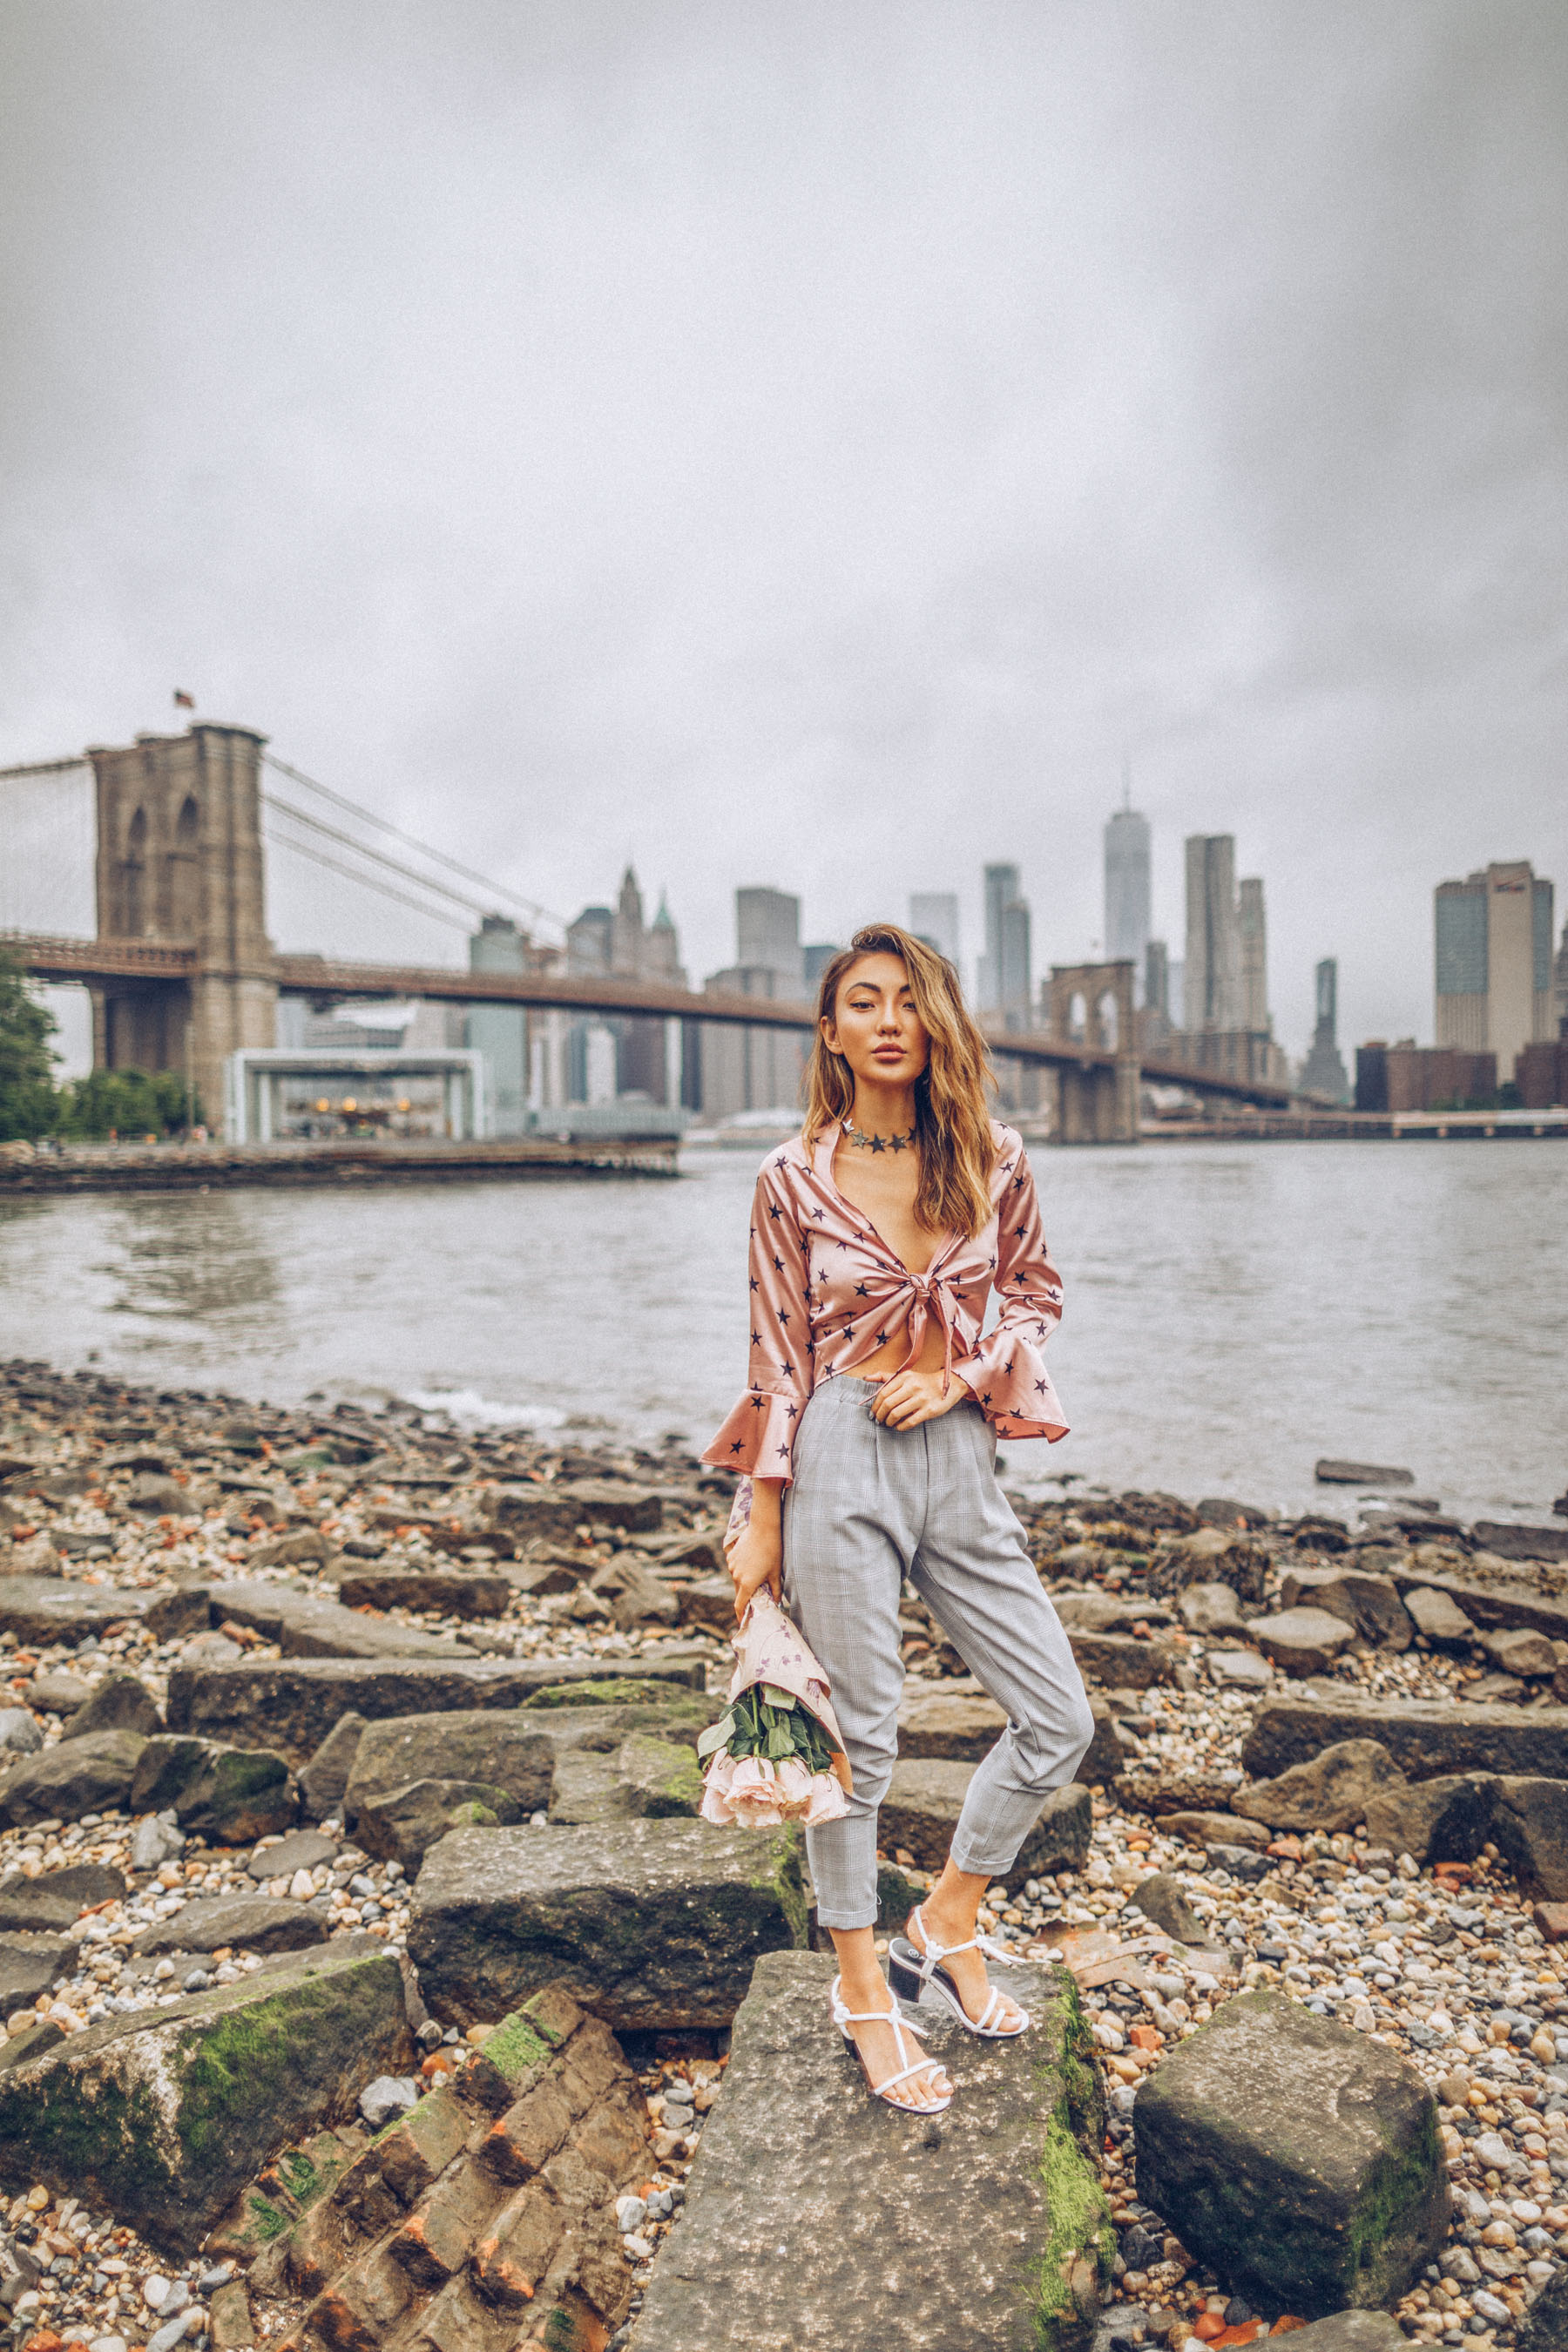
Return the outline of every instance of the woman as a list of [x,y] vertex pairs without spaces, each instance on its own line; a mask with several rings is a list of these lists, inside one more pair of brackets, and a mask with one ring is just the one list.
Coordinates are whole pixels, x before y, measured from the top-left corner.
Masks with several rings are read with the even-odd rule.
[[[1007,2039],[1026,2030],[1027,2015],[989,1982],[975,1920],[986,1885],[1009,1870],[1049,1790],[1069,1781],[1090,1740],[1093,1722],[1069,1648],[994,1475],[995,1436],[1061,1438],[1067,1428],[1038,1350],[1060,1316],[1061,1288],[1045,1249],[1032,1175],[1019,1137],[987,1116],[985,1048],[946,960],[900,928],[865,928],[824,971],[804,1132],[763,1165],[751,1224],[751,1384],[703,1458],[746,1472],[725,1542],[739,1616],[763,1585],[784,1601],[827,1674],[855,1785],[847,1817],[806,1832],[819,1921],[831,1932],[841,1971],[833,1990],[833,2019],[857,2047],[871,2092],[908,2112],[938,2114],[953,2095],[944,2070],[921,2053],[875,1958],[877,1813],[895,1760],[901,1682],[899,1604],[906,1575],[984,1687],[1006,1710],[1008,1727],[973,1777],[943,1872],[890,1953],[895,1982],[943,2000],[971,2032]],[[996,1328],[980,1337],[992,1286],[1001,1300]]]

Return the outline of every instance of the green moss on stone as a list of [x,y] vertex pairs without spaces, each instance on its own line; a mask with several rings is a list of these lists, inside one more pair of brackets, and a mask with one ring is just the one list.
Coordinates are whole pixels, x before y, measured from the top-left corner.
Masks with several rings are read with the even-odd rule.
[[520,2011],[510,2013],[484,2042],[483,2056],[510,2084],[520,2079],[530,2068],[549,2059],[552,2044],[560,2038],[551,2033],[546,2039]]
[[0,2099],[0,2139],[26,2148],[30,2173],[53,2171],[60,2178],[84,2180],[101,2177],[130,2181],[144,2195],[160,2193],[169,2179],[163,2119],[148,2084],[136,2079],[124,2084],[108,2068],[95,2085],[90,2102],[82,2099],[62,2068],[26,2078],[11,2095],[26,2099],[26,2113],[15,2128],[8,2126],[5,2109],[10,2101]]
[[[1090,2277],[1101,2285],[1110,2277],[1115,2253],[1114,2234],[1097,2168],[1098,2139],[1103,2129],[1103,2099],[1091,2041],[1075,1980],[1064,1970],[1057,1972],[1039,2031],[1036,2060],[1046,2117],[1038,2173],[1046,2206],[1046,2239],[1035,2272],[1032,2300],[1035,2332],[1041,2352],[1064,2352],[1087,2342],[1093,2325],[1082,2289]],[[1077,2265],[1082,2265],[1079,2293],[1075,2295],[1073,2279]]]
[[1384,2131],[1384,2160],[1376,2167],[1350,2224],[1348,2294],[1355,2296],[1364,2293],[1379,2303],[1405,2290],[1410,2226],[1430,2196],[1433,2182],[1444,2175],[1444,2162],[1438,2144],[1436,2106],[1428,2097],[1415,2142],[1403,2151],[1392,2147]]
[[255,2235],[263,2243],[271,2242],[291,2226],[289,2219],[279,2209],[258,2195],[252,2195],[247,2201],[249,2211],[254,2218]]
[[547,1685],[529,1695],[521,1703],[520,1712],[586,1706],[659,1703],[676,1696],[668,1684],[649,1679],[617,1678],[577,1681]]
[[237,1803],[277,1786],[287,1778],[287,1767],[281,1756],[267,1750],[251,1751],[230,1749],[214,1759],[210,1767],[211,1802],[221,1807]]
[[788,1822],[771,1835],[767,1866],[748,1882],[752,1889],[773,1895],[780,1903],[795,1948],[804,1948],[806,1941],[807,1910],[804,1885],[804,1833],[797,1822]]

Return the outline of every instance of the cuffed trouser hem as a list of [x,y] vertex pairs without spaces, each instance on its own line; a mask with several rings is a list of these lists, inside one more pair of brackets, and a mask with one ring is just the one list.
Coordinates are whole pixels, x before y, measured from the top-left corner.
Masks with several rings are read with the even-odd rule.
[[[805,1832],[807,1861],[816,1901],[819,1925],[845,1931],[876,1925],[879,1908],[876,1892],[877,1818],[875,1812],[853,1812]],[[870,1889],[868,1909],[866,1897],[858,1893],[862,1887]]]
[[954,1869],[963,1874],[998,1879],[1011,1874],[1016,1858],[1017,1843],[1010,1852],[1004,1853],[998,1849],[991,1858],[986,1858],[968,1845],[961,1846],[956,1833],[949,1856]]

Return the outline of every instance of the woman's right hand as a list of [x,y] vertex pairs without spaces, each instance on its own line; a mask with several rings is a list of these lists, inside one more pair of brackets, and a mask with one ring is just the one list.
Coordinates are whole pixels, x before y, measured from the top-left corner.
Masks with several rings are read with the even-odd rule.
[[738,1620],[742,1619],[755,1592],[766,1586],[782,1606],[782,1543],[777,1530],[758,1525],[755,1516],[726,1544],[726,1563],[735,1591],[735,1612]]

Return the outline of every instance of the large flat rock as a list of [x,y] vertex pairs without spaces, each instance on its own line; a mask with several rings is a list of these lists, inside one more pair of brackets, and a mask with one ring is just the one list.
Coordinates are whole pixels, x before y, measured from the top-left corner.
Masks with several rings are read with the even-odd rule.
[[1356,1626],[1329,1609],[1299,1605],[1251,1622],[1247,1634],[1267,1660],[1288,1675],[1298,1678],[1324,1672],[1337,1655],[1355,1639]]
[[1409,1787],[1385,1747],[1375,1740],[1362,1738],[1334,1744],[1274,1779],[1237,1790],[1231,1802],[1237,1814],[1276,1829],[1340,1831],[1350,1829],[1367,1818],[1369,1805],[1386,1790]]
[[79,1946],[68,1938],[44,1934],[0,1933],[0,2016],[28,2005],[64,1977],[73,1973],[79,1956]]
[[329,1932],[324,1916],[304,1903],[257,1894],[224,1895],[191,1901],[177,1912],[142,1930],[133,1940],[136,1951],[153,1955],[174,1951],[207,1953],[228,1948],[263,1953],[296,1951],[326,1942]]
[[927,2047],[952,2065],[961,2087],[953,2106],[934,2124],[901,2116],[867,2095],[861,2073],[827,2018],[834,1962],[825,1956],[777,1951],[761,1958],[734,2026],[730,2065],[689,2178],[685,2211],[653,2272],[630,2352],[758,2352],[762,2346],[825,2352],[1079,2352],[1091,2342],[1099,2307],[1097,2275],[1114,2252],[1106,2205],[1079,2139],[1093,2145],[1102,2120],[1092,2047],[1066,1974],[1031,1968],[1010,1972],[1008,1981],[1037,2023],[1018,2044],[976,2044],[945,2016],[931,2012]]
[[151,1601],[148,1593],[51,1577],[17,1575],[0,1578],[0,1633],[12,1633],[19,1643],[44,1644],[79,1641],[102,1634],[110,1624],[135,1621],[147,1613]]
[[1433,2095],[1412,2067],[1392,2050],[1269,1991],[1256,1991],[1226,2001],[1212,2023],[1175,2048],[1138,2089],[1135,2105],[1138,2195],[1232,2291],[1314,2319],[1348,2307],[1374,2308],[1394,2303],[1443,2248],[1450,2202]]
[[548,1807],[555,1748],[543,1717],[483,1709],[433,1713],[368,1724],[360,1736],[345,1793],[346,1824],[352,1831],[360,1805],[423,1777],[479,1780],[504,1790],[528,1812]]
[[1153,1639],[1140,1639],[1130,1634],[1100,1633],[1066,1626],[1070,1646],[1080,1673],[1111,1689],[1142,1689],[1172,1682],[1176,1654],[1168,1643]]
[[210,1620],[215,1626],[227,1621],[247,1627],[278,1643],[284,1656],[300,1658],[374,1659],[459,1657],[473,1654],[463,1643],[395,1621],[371,1617],[316,1593],[258,1580],[244,1580],[207,1587]]
[[468,1621],[504,1616],[512,1596],[513,1586],[506,1577],[480,1573],[444,1571],[434,1573],[357,1567],[337,1580],[341,1604],[351,1611],[368,1606],[384,1611],[401,1606]]
[[553,1980],[614,2030],[723,2028],[734,2019],[759,1954],[805,1942],[802,1839],[794,1825],[756,1832],[674,1818],[626,1820],[562,1828],[458,1829],[428,1851],[416,1885],[409,1944],[426,2005],[440,2019],[463,2023],[496,2019]]
[[1243,1745],[1242,1762],[1254,1779],[1271,1779],[1332,1745],[1351,1739],[1373,1739],[1386,1748],[1402,1771],[1412,1780],[1472,1770],[1543,1776],[1561,1775],[1568,1750],[1568,1706],[1522,1708],[1414,1700],[1394,1702],[1335,1692],[1332,1696],[1270,1698],[1261,1704]]
[[479,1818],[471,1809],[479,1806],[493,1823],[512,1823],[549,1806],[555,1763],[555,1750],[540,1717],[492,1710],[473,1710],[392,1719],[367,1726],[360,1736],[343,1799],[345,1826],[364,1850],[417,1871],[425,1852],[452,1827]]
[[[982,1692],[948,1691],[912,1679],[907,1682],[898,1717],[898,1750],[901,1759],[981,1762],[1006,1725],[1005,1711]],[[1090,1697],[1095,1734],[1074,1778],[1082,1785],[1109,1784],[1121,1770],[1124,1758],[1111,1707],[1104,1697]]]
[[0,1881],[0,1930],[58,1931],[71,1926],[83,1911],[125,1895],[128,1884],[122,1874],[99,1863],[72,1864],[33,1879],[15,1872]]
[[106,2209],[170,2257],[185,2257],[268,2157],[321,2126],[350,2119],[361,2088],[378,2073],[405,2073],[412,2058],[401,1973],[394,1957],[321,1954],[289,1961],[150,2014],[141,2012],[71,2035],[36,2061],[0,2073],[0,2175],[19,2189],[39,2180]]
[[[879,1840],[887,1851],[906,1850],[920,1868],[940,1871],[945,1860],[975,1766],[947,1760],[900,1760],[895,1766],[879,1813]],[[1013,1881],[1083,1867],[1092,1834],[1092,1801],[1088,1788],[1077,1783],[1052,1791],[1019,1850],[1012,1870],[1004,1874]]]
[[26,1758],[0,1788],[0,1808],[13,1826],[25,1827],[49,1820],[76,1821],[88,1812],[100,1812],[126,1808],[139,1758],[147,1742],[129,1730],[111,1730],[60,1742]]
[[552,1690],[589,1685],[595,1692],[637,1691],[651,1683],[700,1690],[706,1674],[702,1660],[688,1657],[638,1661],[636,1677],[608,1678],[603,1660],[415,1659],[399,1662],[311,1659],[175,1667],[169,1677],[166,1714],[170,1732],[192,1732],[238,1747],[277,1748],[297,1766],[306,1763],[342,1717],[353,1711],[374,1722],[394,1717],[480,1708],[511,1709]]
[[1475,1523],[1472,1533],[1477,1543],[1502,1558],[1550,1561],[1568,1560],[1568,1528],[1536,1525],[1526,1526],[1481,1520]]
[[146,1740],[138,1759],[128,1807],[134,1813],[174,1811],[182,1828],[223,1844],[248,1843],[292,1827],[299,1811],[299,1790],[285,1759],[274,1749],[246,1750],[185,1735],[161,1734]]
[[1325,1570],[1286,1569],[1281,1582],[1281,1607],[1288,1612],[1305,1605],[1339,1616],[1371,1643],[1401,1652],[1410,1647],[1414,1635],[1412,1622],[1389,1575],[1338,1566]]
[[607,1525],[633,1532],[651,1532],[662,1526],[663,1502],[658,1491],[612,1478],[502,1485],[490,1493],[489,1503],[490,1526],[520,1538],[571,1536],[579,1525]]
[[1568,1600],[1550,1598],[1522,1585],[1483,1585],[1467,1579],[1421,1571],[1400,1565],[1396,1558],[1389,1571],[1394,1583],[1407,1599],[1412,1592],[1423,1590],[1443,1595],[1458,1607],[1472,1624],[1489,1628],[1529,1628],[1560,1639],[1568,1639]]

